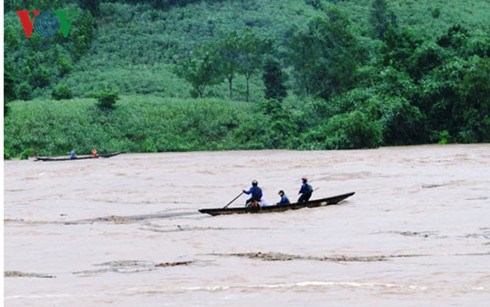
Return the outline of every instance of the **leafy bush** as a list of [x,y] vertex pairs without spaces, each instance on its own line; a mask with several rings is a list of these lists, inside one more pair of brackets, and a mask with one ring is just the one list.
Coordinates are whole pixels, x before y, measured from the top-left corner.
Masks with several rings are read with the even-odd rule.
[[432,17],[435,19],[439,18],[441,14],[441,12],[440,8],[436,7],[437,8],[433,8],[431,12]]
[[267,148],[287,148],[290,143],[291,139],[297,132],[297,128],[288,109],[285,109],[280,101],[276,100],[268,100],[259,105],[261,112],[268,118],[267,123],[269,132]]
[[146,139],[141,145],[141,151],[144,152],[158,152],[158,148],[154,141],[151,139]]
[[425,130],[423,124],[425,117],[419,109],[415,106],[411,105],[407,99],[399,97],[392,97],[386,96],[384,97],[373,97],[370,101],[380,113],[379,119],[383,129],[383,144],[390,145],[416,144],[424,139]]
[[375,148],[381,146],[382,142],[382,126],[380,122],[376,121],[372,121],[363,113],[359,111],[337,115],[331,118],[322,126],[318,130],[314,130],[306,134],[303,138],[303,148],[309,144],[317,144],[315,149],[344,149],[367,148]]
[[450,134],[447,130],[443,130],[438,133],[438,144],[447,144],[451,142],[451,138]]
[[119,97],[117,92],[113,90],[107,89],[106,89],[96,94],[96,96],[98,100],[97,106],[100,110],[107,111],[112,110],[115,108],[115,104]]
[[31,100],[32,98],[32,92],[33,90],[29,83],[24,81],[25,82],[20,83],[17,89],[17,95],[19,99],[26,100]]
[[265,64],[263,76],[262,77],[264,82],[265,88],[265,99],[276,99],[280,101],[284,99],[287,95],[286,87],[285,86],[286,76],[283,72],[278,62],[272,59],[268,59]]
[[73,99],[69,101],[38,100],[27,102],[13,101],[12,105],[13,111],[5,121],[5,146],[12,155],[18,155],[27,148],[31,148],[38,153],[44,155],[64,155],[75,145],[79,154],[89,153],[92,148],[97,148],[99,152],[118,151],[149,152],[203,150],[254,149],[270,148],[271,132],[269,118],[261,113],[257,105],[244,103],[237,103],[214,99],[203,99],[199,101],[142,96],[123,96],[117,107],[111,112],[100,112],[97,107],[90,103],[92,99]]
[[31,148],[27,148],[29,149],[26,149],[20,153],[20,159],[22,160],[26,160],[31,156],[34,154],[34,150]]
[[6,148],[4,148],[4,160],[9,160],[11,159],[10,150]]
[[72,94],[71,91],[65,83],[61,83],[52,90],[52,98],[58,100],[66,99],[70,99],[72,98]]

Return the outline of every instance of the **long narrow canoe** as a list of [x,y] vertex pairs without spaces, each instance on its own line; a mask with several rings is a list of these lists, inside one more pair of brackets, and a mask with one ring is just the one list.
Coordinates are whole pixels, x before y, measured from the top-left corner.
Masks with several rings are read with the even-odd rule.
[[114,152],[116,153],[100,154],[96,157],[89,155],[82,156],[78,156],[74,159],[72,159],[68,157],[36,157],[36,161],[48,161],[46,162],[55,161],[68,161],[79,160],[92,159],[96,159],[100,157],[104,158],[108,158],[116,156],[122,153],[123,152]]
[[323,206],[333,205],[337,204],[343,200],[355,194],[355,192],[348,193],[326,198],[307,201],[309,202],[286,204],[288,205],[276,205],[260,207],[243,207],[223,208],[219,208],[199,209],[199,212],[206,214],[209,214],[213,216],[219,215],[234,214],[255,213],[259,213],[280,212],[288,210],[295,210],[303,208],[311,208]]

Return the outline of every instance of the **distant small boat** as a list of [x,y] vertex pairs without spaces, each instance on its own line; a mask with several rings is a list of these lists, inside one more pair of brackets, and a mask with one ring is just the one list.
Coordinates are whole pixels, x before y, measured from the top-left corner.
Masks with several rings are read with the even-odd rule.
[[343,200],[355,194],[355,192],[348,193],[326,198],[307,201],[309,202],[286,204],[288,205],[277,205],[258,207],[243,207],[223,208],[219,208],[199,209],[199,212],[206,214],[209,214],[213,216],[220,215],[233,214],[256,213],[261,213],[280,212],[288,210],[295,210],[303,208],[311,208],[323,206],[333,205],[337,204]]
[[106,158],[110,158],[118,155],[122,153],[123,152],[115,152],[113,153],[103,154],[99,154],[99,155],[95,157],[91,155],[77,156],[77,157],[73,159],[68,157],[36,157],[35,161],[45,161],[49,162],[54,161],[63,161],[82,160],[89,159]]

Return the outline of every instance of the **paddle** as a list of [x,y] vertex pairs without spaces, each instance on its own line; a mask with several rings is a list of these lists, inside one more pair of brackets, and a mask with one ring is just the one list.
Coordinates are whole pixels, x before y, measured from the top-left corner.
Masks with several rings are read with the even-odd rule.
[[241,196],[244,192],[242,191],[241,193],[226,205],[222,208],[225,209],[232,203]]

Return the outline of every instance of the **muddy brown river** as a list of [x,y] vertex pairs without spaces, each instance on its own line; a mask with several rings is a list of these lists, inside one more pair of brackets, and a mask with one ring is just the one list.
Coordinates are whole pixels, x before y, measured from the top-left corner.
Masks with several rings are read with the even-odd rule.
[[[136,154],[124,154],[113,158],[59,162],[5,161],[4,168],[4,306],[340,306],[351,305],[394,306],[454,305],[488,306],[490,293],[490,144],[470,145],[391,147],[369,150],[335,151],[248,151]],[[279,201],[278,190],[283,189],[291,199],[296,200],[303,175],[308,176],[315,191],[312,198],[321,198],[354,191],[355,195],[338,205],[278,213],[233,215],[212,217],[198,212],[199,208],[222,207],[257,179],[269,204]],[[242,206],[247,198],[243,196],[229,206]]]

